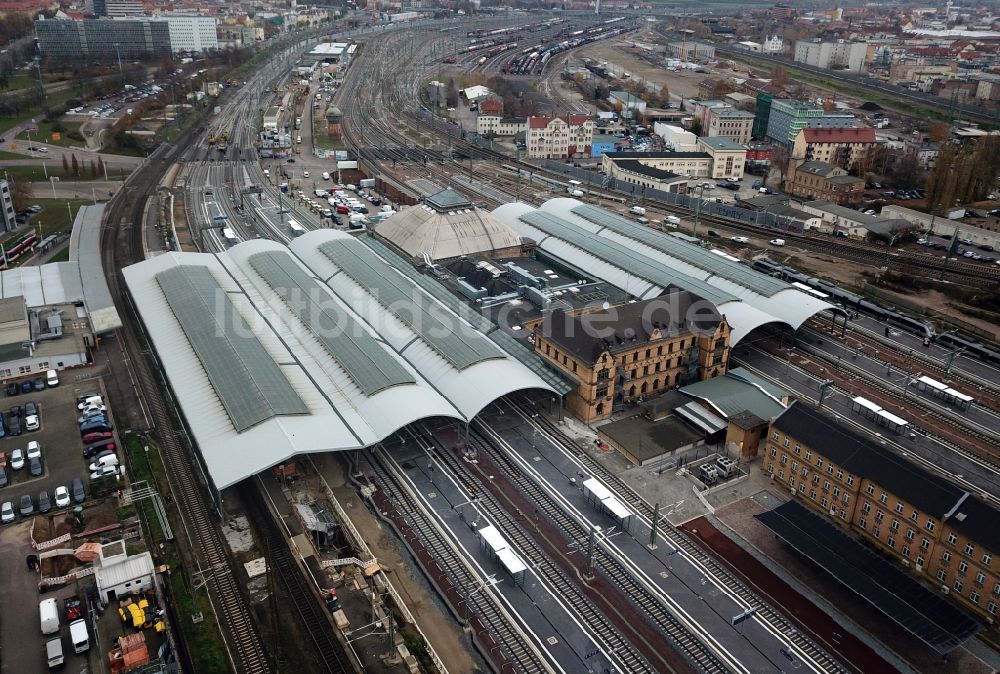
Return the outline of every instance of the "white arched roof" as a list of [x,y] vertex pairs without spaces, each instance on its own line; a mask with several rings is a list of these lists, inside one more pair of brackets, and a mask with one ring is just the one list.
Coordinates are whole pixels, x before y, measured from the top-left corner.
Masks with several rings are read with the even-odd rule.
[[[301,453],[355,449],[373,445],[407,424],[437,415],[468,421],[495,399],[518,389],[551,388],[538,376],[421,290],[421,295],[444,326],[451,321],[472,340],[482,339],[496,354],[459,370],[439,355],[419,335],[381,306],[370,292],[353,281],[318,249],[325,241],[346,240],[365,245],[342,233],[323,229],[300,237],[291,249],[273,241],[251,240],[220,254],[167,253],[124,269],[125,279],[175,396],[217,488],[224,488]],[[207,270],[215,307],[206,304],[206,314],[192,321],[176,314],[158,274],[180,271],[184,277]],[[343,363],[343,343],[323,338],[323,321],[314,321],[312,313],[293,310],[289,303],[300,297],[296,280],[276,289],[270,283],[285,273],[309,286],[310,297],[362,344],[366,358]],[[286,399],[288,409],[264,414],[244,427],[233,415],[241,390],[257,388]],[[211,377],[199,351],[230,344],[254,346],[221,377]],[[203,335],[204,341],[188,333],[210,324],[226,302],[222,333]],[[374,364],[376,373],[393,383],[363,389],[359,383]],[[262,382],[253,367],[260,364],[272,379]]]
[[[665,280],[654,281],[637,277],[636,266],[608,258],[596,245],[586,249],[543,231],[521,219],[536,210],[559,219],[565,225],[607,241],[613,246],[633,251],[636,260],[641,260],[646,268],[652,263],[664,271],[681,275],[672,282],[699,295],[709,288],[719,291],[719,297],[705,297],[714,302],[732,328],[731,343],[735,345],[753,329],[769,323],[782,323],[796,329],[812,315],[836,308],[821,299],[751,269],[745,265],[715,256],[706,263],[703,250],[699,247],[640,225],[611,212],[589,207],[576,199],[559,197],[548,200],[537,209],[525,204],[507,204],[495,209],[494,214],[521,234],[538,242],[540,249],[640,298],[654,297],[664,290]],[[580,215],[578,206],[599,211],[603,224]]]

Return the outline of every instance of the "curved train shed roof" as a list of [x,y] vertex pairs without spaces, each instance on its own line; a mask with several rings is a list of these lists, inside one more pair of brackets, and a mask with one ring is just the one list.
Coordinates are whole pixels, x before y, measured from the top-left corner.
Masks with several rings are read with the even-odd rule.
[[244,242],[220,254],[168,253],[124,269],[125,280],[216,487],[221,489],[301,453],[362,448],[375,444],[405,425],[437,415],[468,421],[495,399],[515,390],[553,387],[363,242],[341,232],[320,229],[296,239],[290,248],[265,239]]
[[686,289],[714,303],[732,327],[731,343],[735,345],[752,330],[767,323],[784,323],[796,329],[812,315],[836,308],[819,298],[737,262],[718,256],[697,245],[641,225],[614,213],[570,198],[553,198],[537,209],[522,203],[504,204],[492,212],[523,236],[535,240],[543,251],[643,299],[656,297],[671,285]]

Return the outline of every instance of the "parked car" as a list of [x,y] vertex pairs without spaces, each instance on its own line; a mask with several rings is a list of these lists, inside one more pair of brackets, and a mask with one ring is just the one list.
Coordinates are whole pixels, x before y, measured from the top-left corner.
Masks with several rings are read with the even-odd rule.
[[78,395],[76,400],[78,408],[80,410],[87,400],[94,398],[96,398],[101,401],[101,397],[99,393],[91,391],[92,392],[85,392]]
[[82,442],[86,445],[110,440],[113,438],[113,434],[109,432],[95,432],[93,433],[88,433],[82,437]]
[[15,396],[19,394],[20,390],[19,385],[16,383],[12,382],[7,384],[6,389],[6,396]]
[[707,236],[712,237],[720,237],[719,233],[713,230],[709,229],[708,231],[707,229]]
[[78,419],[78,424],[83,424],[94,419],[106,419],[106,411],[102,409],[92,408],[85,411]]
[[780,247],[785,245],[785,240],[783,239],[777,238],[769,241],[770,244],[776,246]]
[[41,447],[39,441],[33,440],[29,441],[27,445],[26,456],[29,460],[33,458],[41,458]]
[[116,450],[116,446],[114,442],[110,441],[102,441],[86,446],[83,451],[83,458],[87,460],[100,456],[104,452],[109,451],[113,454]]
[[16,417],[20,418],[23,414],[23,408],[18,405],[10,407],[9,414],[10,417]]
[[118,464],[106,465],[95,471],[90,473],[90,478],[92,481],[99,480],[118,475]]
[[26,416],[25,421],[25,429],[30,432],[38,430],[40,428],[40,424],[39,417],[33,414]]
[[31,516],[34,512],[34,504],[30,495],[26,494],[21,497],[19,510],[21,517],[26,517]]
[[29,474],[33,477],[40,477],[44,472],[44,468],[42,463],[41,458],[38,457],[29,459],[28,463],[29,467]]
[[77,403],[77,409],[82,410],[85,408],[95,406],[103,406],[103,400],[101,396],[94,394],[92,394],[82,399],[78,398]]
[[9,482],[9,478],[7,472],[5,468],[0,468],[0,488],[8,486]]
[[13,416],[9,416],[8,421],[7,434],[13,436],[19,436],[22,432],[21,421],[19,417]]
[[20,382],[20,392],[25,394],[33,392],[33,383],[29,380]]
[[39,415],[39,408],[37,403],[33,401],[27,401],[24,406],[24,415]]
[[11,468],[15,470],[20,470],[24,468],[25,462],[24,451],[20,448],[16,448],[11,452],[10,461]]
[[35,391],[41,391],[45,390],[46,386],[46,381],[41,378],[36,378],[33,382],[33,387]]
[[51,503],[50,499],[46,490],[42,490],[39,494],[38,499],[38,511],[41,513],[48,513],[51,509]]
[[16,516],[12,502],[6,501],[0,507],[0,520],[4,523],[14,522]]
[[86,499],[86,494],[83,482],[81,478],[78,477],[73,479],[71,486],[73,501],[78,504],[83,503]]
[[58,508],[66,507],[70,505],[71,499],[69,491],[65,486],[61,485],[55,488],[54,495],[55,506]]
[[749,243],[749,238],[745,236],[735,236],[730,238],[734,243],[745,244]]
[[116,454],[113,451],[105,453],[101,453],[87,468],[91,471],[99,471],[108,466],[119,466],[119,460]]
[[94,432],[109,432],[113,430],[113,426],[107,420],[95,419],[96,420],[91,420],[80,426],[81,435],[85,435]]

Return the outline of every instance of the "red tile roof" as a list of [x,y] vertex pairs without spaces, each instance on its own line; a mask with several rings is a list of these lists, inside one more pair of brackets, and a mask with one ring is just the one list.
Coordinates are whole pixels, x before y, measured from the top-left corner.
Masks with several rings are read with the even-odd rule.
[[813,128],[807,127],[803,129],[806,143],[876,143],[875,130],[869,127],[849,128]]

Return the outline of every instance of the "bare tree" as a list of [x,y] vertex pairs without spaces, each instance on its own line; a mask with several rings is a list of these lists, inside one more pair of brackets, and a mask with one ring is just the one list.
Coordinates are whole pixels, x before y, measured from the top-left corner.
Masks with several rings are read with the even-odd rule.
[[9,187],[13,206],[16,211],[23,210],[28,207],[34,193],[32,183],[23,178],[13,177],[10,182]]
[[790,159],[790,146],[786,144],[777,143],[772,146],[771,155],[771,167],[779,172],[779,183],[783,183],[785,174],[788,168],[788,164]]

